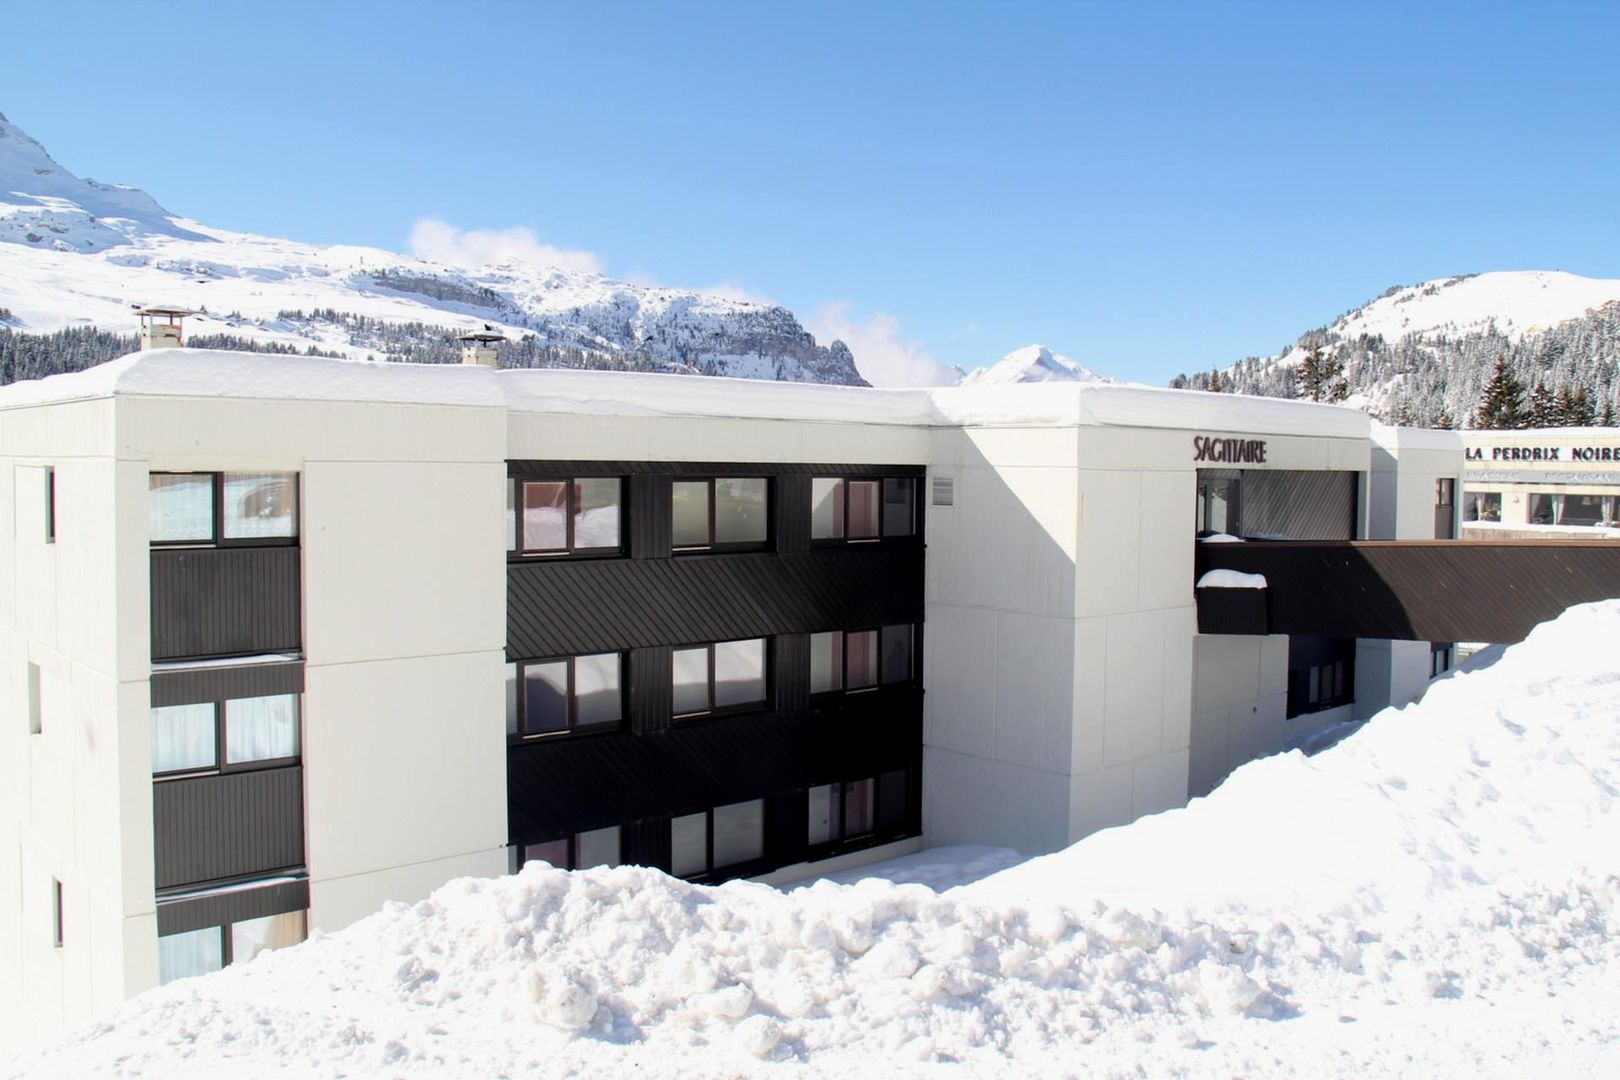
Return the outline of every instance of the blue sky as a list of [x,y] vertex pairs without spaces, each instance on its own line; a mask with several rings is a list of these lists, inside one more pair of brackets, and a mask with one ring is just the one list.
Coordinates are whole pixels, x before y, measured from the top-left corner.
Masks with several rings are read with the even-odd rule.
[[[927,373],[929,360],[971,368],[1037,340],[1104,373],[1151,382],[1275,349],[1394,284],[1488,269],[1549,268],[1620,277],[1619,4],[643,4],[66,3],[7,6],[0,109],[78,174],[145,187],[170,209],[219,226],[307,240],[406,249],[423,218],[449,226],[420,244],[511,244],[514,228],[614,276],[692,287],[723,287],[787,304],[818,332],[844,333],[858,354],[898,375]],[[160,72],[140,59],[172,39],[180,63]]]

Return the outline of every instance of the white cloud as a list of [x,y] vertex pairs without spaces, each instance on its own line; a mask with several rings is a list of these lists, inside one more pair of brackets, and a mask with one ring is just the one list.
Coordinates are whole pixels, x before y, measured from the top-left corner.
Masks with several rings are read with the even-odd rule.
[[417,221],[410,231],[409,248],[413,255],[424,260],[472,266],[479,266],[508,261],[518,261],[583,272],[600,272],[602,263],[597,255],[589,251],[561,248],[541,242],[531,229],[521,226],[498,229],[475,229],[463,230],[435,218],[424,218]]
[[834,339],[842,340],[851,349],[860,375],[874,386],[917,386],[952,385],[958,380],[955,370],[931,357],[921,342],[902,338],[898,319],[890,313],[875,312],[864,320],[852,314],[852,305],[845,300],[824,305],[815,315],[805,322],[823,345]]

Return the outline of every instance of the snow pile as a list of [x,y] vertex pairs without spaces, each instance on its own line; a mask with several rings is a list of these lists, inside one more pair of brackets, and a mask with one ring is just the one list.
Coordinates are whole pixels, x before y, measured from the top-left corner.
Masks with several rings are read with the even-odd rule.
[[222,1077],[285,1073],[310,1076],[701,1075],[816,1075],[932,1074],[939,1063],[966,1063],[975,1075],[1266,1075],[1323,1076],[1412,1075],[1614,1075],[1620,1059],[1620,1023],[1612,1009],[1620,966],[1617,790],[1620,786],[1620,601],[1574,608],[1483,669],[1462,671],[1434,686],[1421,704],[1379,714],[1357,735],[1309,760],[1296,752],[1244,766],[1210,797],[947,892],[877,880],[780,892],[751,882],[699,888],[638,867],[566,873],[535,864],[514,878],[454,881],[418,905],[396,905],[346,931],[137,998],[106,1022],[1,1067],[0,1075]]
[[1248,573],[1227,569],[1214,569],[1204,573],[1196,583],[1196,588],[1240,589],[1266,589],[1269,585],[1264,575]]

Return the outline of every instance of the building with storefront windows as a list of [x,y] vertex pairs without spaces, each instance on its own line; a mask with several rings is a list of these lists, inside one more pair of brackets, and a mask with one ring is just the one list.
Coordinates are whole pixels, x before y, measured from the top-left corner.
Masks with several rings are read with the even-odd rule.
[[1507,539],[1518,537],[1614,538],[1620,528],[1620,428],[1554,428],[1537,430],[1470,430],[1462,432],[1466,448],[1462,516],[1464,535],[1473,538]]
[[[1299,617],[1291,572],[1269,567],[1262,590],[1196,587],[1211,567],[1354,551],[1367,566],[1386,556],[1367,537],[1429,545],[1453,532],[1463,450],[1456,434],[1376,431],[1364,415],[1341,407],[1109,385],[882,390],[611,373],[375,364],[160,348],[77,374],[0,388],[0,694],[12,719],[0,734],[0,1016],[10,1041],[85,1019],[146,987],[352,923],[389,900],[415,901],[454,876],[501,874],[537,858],[568,868],[632,861],[706,883],[745,875],[780,882],[947,842],[993,843],[1041,853],[1206,792],[1239,763],[1283,748],[1308,726],[1406,699],[1424,688],[1445,622]],[[1416,610],[1392,572],[1384,584],[1400,614]]]

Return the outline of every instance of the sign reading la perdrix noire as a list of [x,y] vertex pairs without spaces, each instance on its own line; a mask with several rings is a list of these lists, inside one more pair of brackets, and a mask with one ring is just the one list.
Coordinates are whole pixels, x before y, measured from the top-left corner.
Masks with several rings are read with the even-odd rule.
[[1193,460],[1226,463],[1265,463],[1267,444],[1265,440],[1228,438],[1196,435],[1193,440],[1195,455]]

